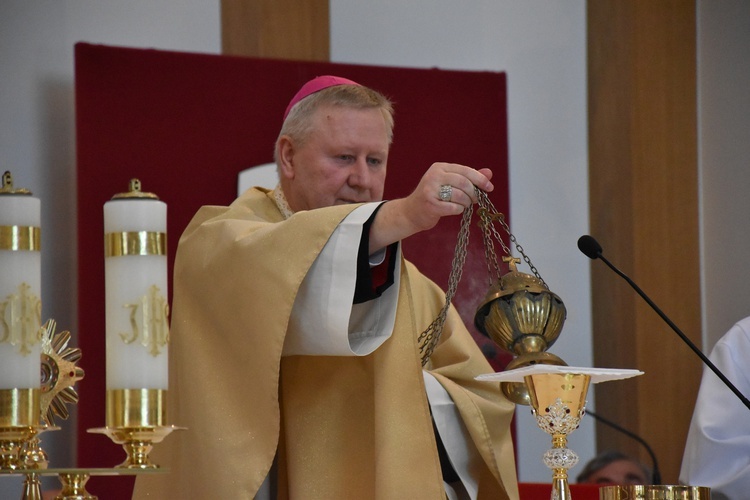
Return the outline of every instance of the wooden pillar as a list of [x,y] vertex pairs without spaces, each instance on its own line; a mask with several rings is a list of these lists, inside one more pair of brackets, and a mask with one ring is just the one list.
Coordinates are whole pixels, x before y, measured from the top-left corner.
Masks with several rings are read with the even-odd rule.
[[311,61],[326,61],[330,60],[329,5],[328,0],[221,0],[222,48],[224,54]]
[[[698,215],[696,52],[696,9],[694,0],[594,0],[587,4],[590,197],[590,232],[603,246],[605,256],[634,280],[694,343],[700,346],[701,310]],[[646,374],[635,379],[601,384],[595,388],[597,412],[642,436],[655,450],[665,484],[676,484],[684,445],[702,369],[700,360],[635,292],[600,261],[592,261],[592,293],[595,366],[639,369]],[[597,449],[621,449],[651,462],[641,446],[633,440],[598,423],[597,430]]]

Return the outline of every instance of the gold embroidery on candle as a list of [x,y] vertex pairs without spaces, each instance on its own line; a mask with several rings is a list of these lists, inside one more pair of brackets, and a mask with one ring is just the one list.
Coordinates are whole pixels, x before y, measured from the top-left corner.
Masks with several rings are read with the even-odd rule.
[[7,343],[18,347],[18,352],[23,355],[31,354],[31,347],[41,340],[41,299],[31,292],[31,287],[26,283],[21,283],[18,287],[18,293],[10,294],[0,305],[0,343]]
[[166,298],[159,293],[160,289],[156,285],[152,285],[149,289],[147,294],[141,297],[137,303],[123,305],[130,310],[130,323],[131,329],[130,333],[120,333],[121,338],[126,345],[137,341],[149,350],[150,354],[156,357],[169,342],[169,327],[168,322],[169,306]]

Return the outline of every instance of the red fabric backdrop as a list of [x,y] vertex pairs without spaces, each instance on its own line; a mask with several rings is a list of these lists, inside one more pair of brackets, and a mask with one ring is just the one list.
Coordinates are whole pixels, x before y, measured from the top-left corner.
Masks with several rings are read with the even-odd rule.
[[[238,171],[271,161],[273,147],[287,102],[305,81],[322,73],[343,76],[380,90],[395,101],[396,124],[385,197],[394,198],[406,195],[433,161],[446,161],[493,169],[495,189],[490,198],[497,209],[508,215],[506,80],[504,73],[453,71],[287,61],[112,47],[78,43],[75,52],[78,183],[79,338],[86,378],[79,383],[78,464],[83,467],[110,467],[124,460],[124,452],[103,435],[86,433],[88,429],[105,425],[103,204],[115,194],[126,191],[130,178],[140,178],[144,191],[155,193],[168,204],[168,263],[171,270],[178,237],[201,205],[230,203],[235,197]],[[410,238],[404,245],[404,254],[440,285],[446,287],[460,221],[458,217],[441,222],[434,230]],[[474,310],[486,293],[489,282],[479,230],[473,225],[468,257],[454,302],[472,331]],[[133,479],[91,478],[89,490],[115,500]],[[496,351],[494,344],[473,332],[496,369],[501,369],[510,357]],[[178,433],[166,439],[180,439]]]
[[[552,487],[551,483],[521,483],[519,486],[519,496],[521,500],[549,500],[551,497]],[[600,496],[599,491],[600,485],[594,484],[570,484],[571,497],[577,500],[599,500]]]

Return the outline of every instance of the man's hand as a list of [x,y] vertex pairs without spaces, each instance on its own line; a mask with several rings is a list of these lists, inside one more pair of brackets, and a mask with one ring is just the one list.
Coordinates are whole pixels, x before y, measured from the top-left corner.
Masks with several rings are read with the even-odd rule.
[[[369,240],[371,253],[419,232],[433,228],[442,217],[460,214],[473,203],[477,202],[474,185],[487,193],[495,189],[491,182],[492,171],[486,168],[478,170],[458,164],[444,163],[434,163],[423,176],[415,190],[407,197],[386,202],[377,213],[371,227]],[[450,197],[440,198],[441,189],[450,193]]]

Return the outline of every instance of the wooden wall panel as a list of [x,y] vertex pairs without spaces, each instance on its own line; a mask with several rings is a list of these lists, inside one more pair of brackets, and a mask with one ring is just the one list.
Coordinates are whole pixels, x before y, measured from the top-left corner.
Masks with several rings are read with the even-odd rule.
[[[632,278],[695,343],[700,346],[701,323],[699,266],[696,75],[696,14],[694,1],[600,0],[587,2],[588,48],[590,204],[591,233],[601,242],[606,257]],[[684,444],[702,369],[701,361],[622,279],[613,273],[600,261],[591,262],[595,366],[642,369],[646,375],[635,379],[596,386],[596,411],[640,435],[650,443],[658,457],[664,483],[676,485]],[[649,463],[648,456],[636,442],[599,424],[596,429],[598,450],[615,448],[631,452]]]
[[328,61],[330,57],[329,8],[328,0],[221,0],[222,42],[223,54],[308,61]]

